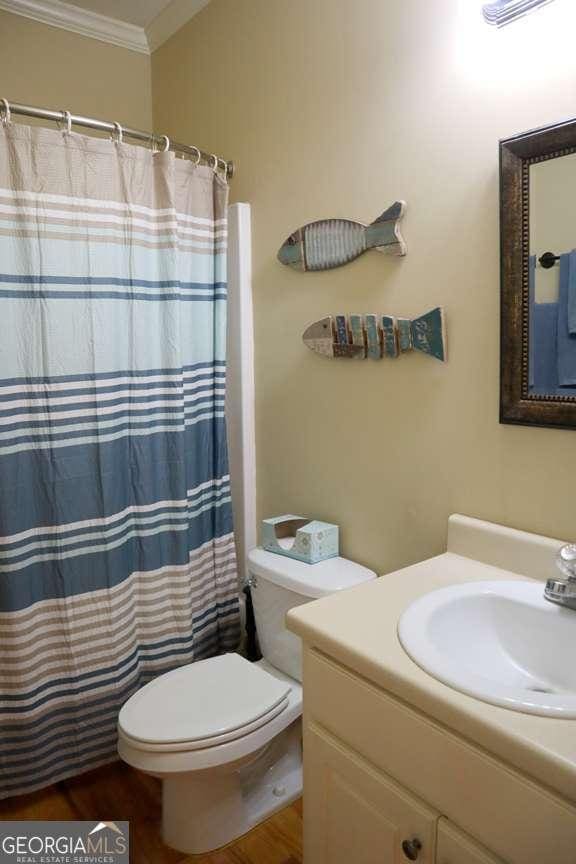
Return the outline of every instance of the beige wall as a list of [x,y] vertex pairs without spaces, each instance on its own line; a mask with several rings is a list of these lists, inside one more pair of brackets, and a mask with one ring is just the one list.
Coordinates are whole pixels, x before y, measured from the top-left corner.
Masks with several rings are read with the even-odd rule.
[[[214,0],[153,56],[153,93],[156,128],[237,159],[238,172],[232,187],[233,200],[248,200],[253,204],[259,515],[300,512],[341,523],[344,553],[385,571],[443,549],[448,514],[455,511],[561,537],[575,537],[576,432],[505,426],[498,424],[499,302],[498,215],[498,138],[575,114],[576,58],[570,42],[576,13],[570,0],[562,0],[500,32],[484,25],[475,0]],[[440,303],[446,307],[450,358],[446,366],[416,354],[378,363],[322,360],[303,347],[300,335],[308,323],[330,312],[378,312],[414,316]],[[292,229],[319,217],[343,216],[369,221],[397,198],[406,198],[409,208],[404,227],[410,254],[401,262],[371,252],[346,268],[320,274],[297,274],[275,262],[276,249]]]
[[0,96],[19,102],[91,115],[146,129],[151,126],[150,58],[142,54],[32,21],[24,17],[0,11]]

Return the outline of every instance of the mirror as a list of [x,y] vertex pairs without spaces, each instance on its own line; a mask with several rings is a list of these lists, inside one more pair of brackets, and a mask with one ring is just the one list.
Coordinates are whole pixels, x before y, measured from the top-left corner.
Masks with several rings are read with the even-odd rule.
[[501,422],[547,426],[576,427],[576,120],[510,138],[500,143],[501,219]]

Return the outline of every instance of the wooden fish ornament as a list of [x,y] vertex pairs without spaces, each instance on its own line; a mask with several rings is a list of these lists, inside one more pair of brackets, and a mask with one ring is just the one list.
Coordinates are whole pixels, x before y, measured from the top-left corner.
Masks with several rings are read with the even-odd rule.
[[444,312],[440,306],[413,320],[369,313],[364,315],[357,314],[328,316],[310,325],[303,334],[303,343],[317,354],[328,357],[339,357],[363,359],[380,359],[384,357],[394,358],[407,351],[413,350],[421,352],[442,361],[446,361],[446,346]]
[[331,269],[348,263],[370,249],[393,255],[402,256],[406,255],[406,246],[400,232],[399,223],[405,211],[405,202],[397,201],[372,223],[368,225],[345,219],[330,219],[313,222],[295,231],[282,245],[278,253],[278,258],[281,263],[303,271],[314,271]]

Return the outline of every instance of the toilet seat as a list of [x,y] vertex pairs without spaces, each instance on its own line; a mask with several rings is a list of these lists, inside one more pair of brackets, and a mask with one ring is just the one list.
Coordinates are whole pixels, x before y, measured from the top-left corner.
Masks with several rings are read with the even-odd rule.
[[164,778],[189,772],[228,769],[232,765],[247,758],[268,745],[301,717],[302,711],[302,688],[301,684],[273,667],[264,659],[252,665],[289,687],[286,707],[254,730],[217,746],[208,746],[197,749],[187,749],[181,746],[170,749],[157,747],[134,740],[119,727],[118,751],[122,759],[133,767]]
[[193,663],[159,676],[132,696],[122,708],[119,717],[119,731],[129,742],[132,747],[150,752],[179,752],[210,748],[245,736],[271,721],[286,709],[291,688],[287,682],[276,677],[237,654],[228,654]]
[[225,743],[236,741],[265,725],[285,711],[289,703],[288,697],[271,710],[253,722],[230,732],[208,738],[178,742],[157,743],[153,742],[144,742],[134,738],[121,727],[120,733],[133,747],[147,752],[170,753],[179,753],[216,747]]

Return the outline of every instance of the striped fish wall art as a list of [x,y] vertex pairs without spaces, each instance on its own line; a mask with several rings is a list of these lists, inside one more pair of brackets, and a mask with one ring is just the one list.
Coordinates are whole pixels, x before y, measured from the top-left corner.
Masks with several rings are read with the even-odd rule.
[[414,350],[444,362],[446,361],[446,344],[444,311],[442,307],[437,307],[413,320],[372,313],[328,316],[310,325],[303,334],[303,341],[306,346],[319,355],[332,358],[336,357],[366,359],[396,358],[402,353]]
[[278,253],[278,261],[300,271],[313,271],[326,270],[345,265],[371,249],[397,256],[406,256],[406,245],[401,234],[399,224],[405,211],[405,202],[397,201],[372,223],[368,225],[345,219],[326,219],[307,224],[290,235],[282,245]]

